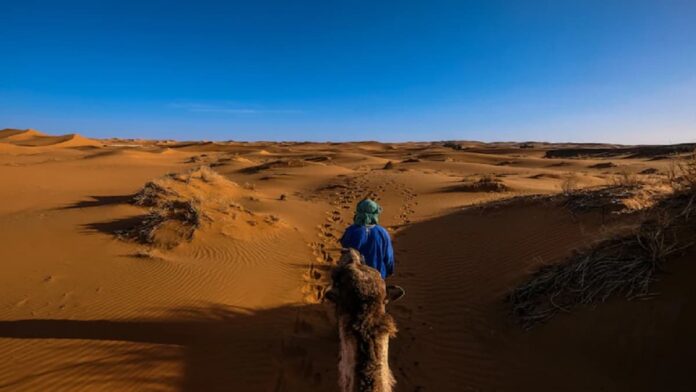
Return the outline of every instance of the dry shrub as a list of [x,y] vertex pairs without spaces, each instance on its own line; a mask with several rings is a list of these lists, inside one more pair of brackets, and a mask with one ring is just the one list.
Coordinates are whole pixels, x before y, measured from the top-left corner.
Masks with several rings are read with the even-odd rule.
[[683,159],[673,158],[671,161],[667,173],[669,183],[676,192],[692,189],[696,189],[696,150]]
[[577,253],[561,264],[544,266],[532,275],[531,279],[512,291],[506,299],[512,304],[512,314],[523,327],[528,328],[547,320],[560,311],[568,312],[577,305],[588,305],[598,302],[603,302],[612,296],[623,296],[629,299],[650,295],[650,286],[655,280],[656,273],[660,272],[664,263],[669,257],[691,245],[682,243],[669,225],[657,222],[643,225],[634,236],[610,239],[600,243],[595,247]]
[[455,150],[461,150],[464,148],[459,143],[452,141],[446,141],[448,142],[443,143],[443,147],[451,148]]
[[617,165],[612,162],[601,162],[603,163],[599,163],[589,166],[589,168],[598,169],[605,169],[617,167]]
[[578,189],[578,185],[579,181],[577,177],[573,174],[567,174],[563,179],[561,183],[561,190],[564,195],[570,195]]
[[484,174],[479,177],[478,180],[473,181],[464,179],[465,183],[461,185],[453,187],[451,191],[472,192],[504,192],[510,189],[500,180],[496,178],[490,174]]
[[303,167],[308,165],[308,161],[297,159],[277,159],[279,160],[274,160],[255,166],[244,168],[239,171],[246,174],[254,174],[263,171],[271,169],[280,168],[290,168]]
[[132,239],[142,243],[168,248],[172,248],[182,242],[191,240],[204,219],[209,218],[200,204],[204,201],[197,190],[203,187],[221,189],[237,186],[208,167],[203,166],[178,174],[168,174],[161,178],[148,182],[133,198],[133,205],[150,208],[148,215],[132,228],[118,233],[122,237]]
[[324,162],[332,160],[333,159],[329,156],[314,156],[312,157],[308,157],[304,158],[305,161],[316,162]]
[[682,189],[653,207],[645,220],[633,234],[608,239],[589,248],[576,252],[562,263],[544,266],[532,275],[529,280],[516,288],[507,297],[513,317],[526,329],[546,321],[559,312],[567,312],[579,305],[588,305],[604,301],[613,296],[621,296],[630,299],[652,295],[650,288],[666,261],[693,245],[696,237],[693,219],[695,207],[696,186],[692,185]]
[[142,192],[137,195],[133,204],[151,207],[148,215],[134,227],[119,234],[123,237],[132,239],[141,243],[155,245],[167,248],[172,248],[184,241],[190,241],[193,237],[196,229],[200,226],[203,215],[198,204],[195,200],[164,200],[157,196],[152,195],[152,188],[147,186],[149,195],[145,196]]
[[612,177],[611,181],[613,185],[618,186],[628,187],[632,187],[640,185],[640,181],[639,177],[635,174],[631,172],[626,169],[622,169],[619,173]]

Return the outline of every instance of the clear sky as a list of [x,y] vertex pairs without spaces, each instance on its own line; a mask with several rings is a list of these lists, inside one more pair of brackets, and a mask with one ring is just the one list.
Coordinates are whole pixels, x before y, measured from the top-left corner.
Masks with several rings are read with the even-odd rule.
[[52,133],[78,132],[93,137],[137,137],[224,140],[440,140],[447,139],[506,140],[601,141],[632,143],[660,143],[696,141],[696,0],[587,0],[509,1],[366,0],[133,1],[123,0],[56,1],[0,0],[0,127],[35,128]]

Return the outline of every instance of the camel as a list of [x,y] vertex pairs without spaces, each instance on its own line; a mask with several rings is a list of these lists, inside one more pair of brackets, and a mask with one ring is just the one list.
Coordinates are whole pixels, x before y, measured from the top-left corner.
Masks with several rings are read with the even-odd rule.
[[396,298],[403,294],[403,290],[393,294],[388,291],[378,271],[362,263],[361,255],[354,249],[345,250],[338,264],[332,273],[332,287],[324,296],[335,304],[338,323],[340,344],[339,371],[339,387],[342,392],[391,392],[395,383],[388,361],[388,351],[389,339],[395,336],[397,329],[393,319],[386,311],[386,305],[390,298]]

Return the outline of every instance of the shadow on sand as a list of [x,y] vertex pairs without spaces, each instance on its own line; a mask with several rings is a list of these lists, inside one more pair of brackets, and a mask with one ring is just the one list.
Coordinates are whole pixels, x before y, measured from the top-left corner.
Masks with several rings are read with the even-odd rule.
[[[0,322],[0,337],[16,339],[83,339],[85,349],[106,342],[135,343],[118,345],[116,349],[109,347],[108,355],[93,357],[75,356],[72,348],[60,354],[60,365],[43,367],[40,372],[0,379],[0,388],[16,389],[50,380],[50,385],[70,389],[90,383],[125,383],[145,389],[171,389],[184,391],[275,390],[291,391],[312,390],[334,390],[336,383],[336,362],[338,345],[334,324],[325,305],[288,306],[255,312],[243,309],[214,305],[206,307],[178,309],[169,318],[145,320],[73,320],[45,319],[4,321]],[[154,374],[145,370],[173,364],[181,369],[177,374]]]
[[121,195],[99,196],[89,196],[91,200],[84,200],[65,206],[57,208],[61,210],[107,206],[121,204],[129,204],[135,195],[133,193],[128,195]]
[[142,225],[145,220],[149,217],[149,214],[141,214],[139,215],[131,216],[119,219],[111,220],[107,221],[90,223],[81,225],[81,229],[85,232],[97,232],[114,236],[116,236],[133,229]]

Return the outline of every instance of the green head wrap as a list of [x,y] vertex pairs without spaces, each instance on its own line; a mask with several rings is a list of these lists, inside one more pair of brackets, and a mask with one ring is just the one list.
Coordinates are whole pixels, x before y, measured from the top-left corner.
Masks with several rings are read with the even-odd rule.
[[356,211],[354,217],[354,224],[363,226],[370,225],[378,224],[379,218],[379,214],[381,213],[382,209],[377,203],[369,199],[364,199],[357,204]]

